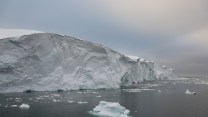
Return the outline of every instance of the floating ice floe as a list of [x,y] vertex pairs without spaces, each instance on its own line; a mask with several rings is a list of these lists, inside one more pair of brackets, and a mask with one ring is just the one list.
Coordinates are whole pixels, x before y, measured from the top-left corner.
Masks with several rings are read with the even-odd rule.
[[19,107],[16,105],[10,105],[10,107]]
[[83,102],[80,101],[76,103],[81,104],[86,104],[89,103],[85,101]]
[[99,95],[100,96],[95,96],[98,98],[103,97]]
[[74,103],[74,101],[66,101],[69,103]]
[[127,115],[131,112],[125,108],[118,103],[116,102],[112,102],[100,101],[98,106],[97,106],[93,109],[94,110],[89,112],[89,113],[97,116],[106,117],[130,117]]
[[24,104],[20,105],[20,108],[23,109],[29,109],[31,107],[27,104],[22,103]]
[[185,93],[186,94],[196,94],[196,92],[192,92],[187,89]]
[[127,92],[135,92],[133,93],[137,92],[141,92],[141,90],[139,89],[122,89],[122,91]]
[[122,89],[122,91],[127,92],[135,92],[148,91],[154,91],[156,89]]
[[21,102],[23,100],[20,98],[15,98],[16,103],[17,102]]
[[49,96],[56,97],[60,97],[60,95],[58,94],[52,94]]
[[57,99],[53,99],[53,102],[59,102],[61,101]]

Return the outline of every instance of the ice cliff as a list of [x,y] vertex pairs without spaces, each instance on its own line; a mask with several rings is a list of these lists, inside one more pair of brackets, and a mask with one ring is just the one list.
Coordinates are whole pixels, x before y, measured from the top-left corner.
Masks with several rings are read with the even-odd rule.
[[98,44],[92,43],[88,41],[80,40],[72,37],[55,34],[47,33],[37,33],[35,34],[25,35],[20,37],[16,37],[0,39],[0,92],[18,92],[27,90],[31,89],[37,91],[48,91],[65,90],[88,89],[111,88],[118,88],[121,86],[131,86],[132,84],[136,84],[145,80],[149,80],[166,79],[174,77],[171,69],[153,62],[142,59],[133,60],[111,49]]

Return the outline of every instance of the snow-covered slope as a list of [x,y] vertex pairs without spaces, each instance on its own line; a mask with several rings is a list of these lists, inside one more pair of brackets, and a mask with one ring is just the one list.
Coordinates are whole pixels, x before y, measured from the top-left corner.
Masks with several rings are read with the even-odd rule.
[[118,88],[121,86],[130,86],[133,84],[147,80],[152,80],[169,78],[173,78],[172,69],[165,67],[153,62],[146,61],[142,59],[138,59],[137,61],[131,59],[119,53],[101,45],[95,44],[90,42],[77,39],[71,37],[48,33],[37,33],[39,34],[34,34],[17,37],[1,39],[0,42],[0,92],[13,92],[24,91],[30,89],[38,91],[55,91],[59,89],[67,90],[84,89],[113,88]]
[[44,33],[40,31],[31,30],[19,29],[0,29],[0,39],[5,38],[11,37],[15,37],[25,35],[36,33]]

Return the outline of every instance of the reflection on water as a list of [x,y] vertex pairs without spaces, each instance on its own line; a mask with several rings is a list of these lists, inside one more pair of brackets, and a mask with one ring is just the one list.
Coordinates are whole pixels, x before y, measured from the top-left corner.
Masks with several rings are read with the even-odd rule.
[[[139,85],[138,89],[112,90],[90,90],[80,91],[58,92],[45,92],[23,93],[4,93],[0,94],[0,117],[92,117],[93,115],[88,114],[88,111],[91,111],[94,107],[98,105],[99,101],[119,102],[124,107],[131,111],[130,115],[134,117],[208,117],[208,83],[206,79],[178,79],[176,80],[171,80],[165,81],[155,82]],[[185,95],[186,89],[197,92],[197,95]],[[19,106],[24,103],[31,105],[29,109],[20,109]]]

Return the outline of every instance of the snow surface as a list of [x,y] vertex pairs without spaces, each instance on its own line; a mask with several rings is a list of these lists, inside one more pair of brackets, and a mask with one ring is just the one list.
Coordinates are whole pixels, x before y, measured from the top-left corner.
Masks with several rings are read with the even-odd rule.
[[93,109],[94,110],[90,112],[91,114],[104,117],[104,116],[109,117],[130,117],[127,115],[131,112],[130,111],[126,109],[126,108],[122,106],[118,103],[116,102],[112,102],[100,101],[98,106],[97,106]]
[[141,57],[130,55],[124,55],[126,56],[133,60],[138,61],[136,60],[140,58]]
[[23,109],[29,109],[31,107],[27,104],[22,103],[24,104],[20,105],[20,108]]
[[0,29],[0,39],[5,38],[14,37],[18,37],[19,36],[31,34],[36,33],[43,33],[40,31],[31,30],[19,29]]
[[104,46],[87,41],[77,39],[72,37],[55,34],[47,33],[35,33],[37,34],[26,35],[19,37],[14,37],[10,38],[0,39],[0,92],[20,92],[28,90],[41,91],[73,90],[82,89],[91,89],[114,88],[118,88],[121,86],[131,86],[140,82],[149,80],[166,79],[170,79],[174,77],[173,70],[167,67],[163,67],[163,66],[154,62],[148,62],[143,59],[137,59],[136,61]]

